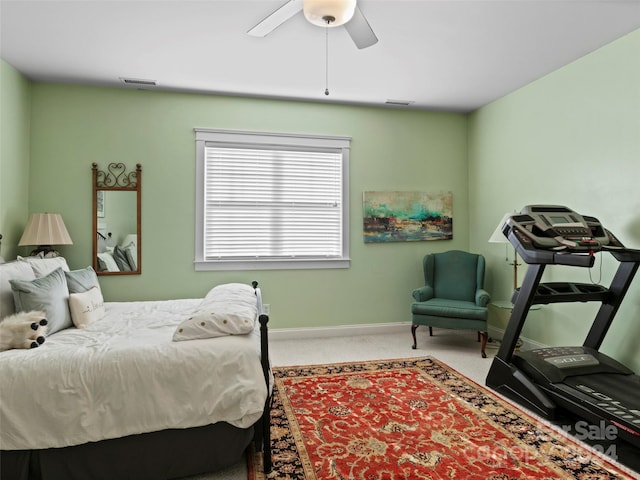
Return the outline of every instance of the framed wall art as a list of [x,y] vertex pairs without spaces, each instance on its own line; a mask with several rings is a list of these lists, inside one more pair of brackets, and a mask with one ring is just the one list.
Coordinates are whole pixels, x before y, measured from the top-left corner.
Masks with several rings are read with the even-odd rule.
[[364,191],[363,196],[363,223],[364,243],[371,243],[442,240],[452,240],[452,192],[440,192],[436,193],[411,191],[407,192],[399,191],[390,192],[374,191]]
[[96,192],[97,198],[96,209],[97,217],[104,218],[105,216],[105,190],[101,190]]

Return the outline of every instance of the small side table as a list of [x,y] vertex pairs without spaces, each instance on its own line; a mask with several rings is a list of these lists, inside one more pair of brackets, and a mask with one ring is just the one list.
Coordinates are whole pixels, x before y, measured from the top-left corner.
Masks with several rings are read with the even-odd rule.
[[[504,300],[498,300],[490,302],[490,305],[496,308],[507,310],[512,310],[514,306],[511,302],[512,301]],[[542,306],[537,304],[535,305],[531,305],[530,309],[528,310],[538,310],[542,308]]]
[[[513,309],[514,305],[511,301],[507,300],[497,300],[496,301],[492,301],[489,305],[497,309],[505,311],[509,311],[509,316]],[[541,310],[542,305],[535,304],[530,306],[529,311]],[[518,344],[516,349],[518,350],[522,345],[522,340],[518,338]],[[493,338],[489,338],[488,342],[493,342]],[[506,316],[506,312],[502,315]]]

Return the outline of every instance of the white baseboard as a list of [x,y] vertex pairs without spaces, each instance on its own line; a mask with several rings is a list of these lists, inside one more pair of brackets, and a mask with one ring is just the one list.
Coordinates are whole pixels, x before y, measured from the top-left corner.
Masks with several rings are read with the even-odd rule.
[[269,337],[272,339],[278,339],[287,340],[321,338],[342,337],[368,335],[383,334],[406,332],[410,334],[411,322],[398,322],[394,323],[366,324],[333,326],[327,327],[288,328],[276,329],[269,329]]
[[[394,323],[364,324],[352,325],[345,325],[322,327],[317,327],[269,329],[269,335],[270,339],[289,340],[340,337],[371,335],[380,335],[396,333],[410,333],[411,322],[396,322]],[[524,337],[520,337],[523,342],[522,350],[528,350],[538,348],[543,348],[549,346]],[[504,329],[489,326],[488,333],[492,339],[501,340],[504,334]]]
[[[365,324],[332,326],[324,327],[317,327],[269,329],[269,337],[272,339],[290,340],[303,339],[324,338],[390,334],[395,333],[410,333],[411,322],[396,322],[394,323]],[[543,348],[548,346],[522,336],[523,348],[527,350],[537,348]],[[489,326],[488,333],[490,337],[497,340],[501,340],[504,334],[504,329]]]

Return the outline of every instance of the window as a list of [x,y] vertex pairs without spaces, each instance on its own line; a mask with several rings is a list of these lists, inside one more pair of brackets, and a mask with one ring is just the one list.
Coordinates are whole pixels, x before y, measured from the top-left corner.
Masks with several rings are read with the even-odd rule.
[[332,268],[349,268],[348,231],[348,173],[350,138],[200,129],[196,129],[196,270]]

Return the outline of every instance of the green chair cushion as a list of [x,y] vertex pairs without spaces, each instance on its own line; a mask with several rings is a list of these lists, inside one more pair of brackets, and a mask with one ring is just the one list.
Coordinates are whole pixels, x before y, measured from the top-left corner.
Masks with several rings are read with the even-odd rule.
[[416,302],[412,303],[411,311],[413,315],[424,315],[441,317],[460,318],[486,321],[487,317],[487,308],[478,306],[472,301],[454,300],[434,298],[430,300],[422,302]]

